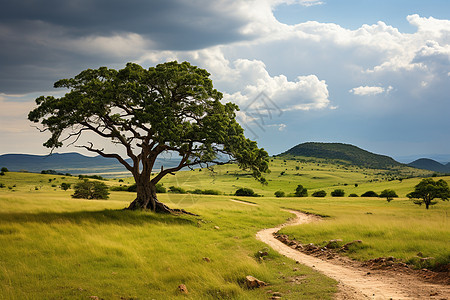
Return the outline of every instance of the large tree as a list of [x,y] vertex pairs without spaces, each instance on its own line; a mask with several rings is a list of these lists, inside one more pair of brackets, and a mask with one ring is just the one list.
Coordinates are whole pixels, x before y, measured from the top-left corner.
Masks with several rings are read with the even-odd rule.
[[450,189],[446,181],[442,179],[435,181],[431,178],[425,178],[420,183],[415,186],[415,190],[406,195],[407,197],[413,200],[415,204],[421,205],[424,203],[427,209],[429,209],[429,206],[437,203],[434,199],[440,198],[440,199],[445,201],[450,198]]
[[[231,103],[221,104],[222,94],[215,89],[207,71],[185,62],[180,63],[173,61],[145,69],[135,63],[128,63],[124,69],[116,70],[103,67],[96,69],[88,69],[73,78],[59,80],[54,84],[54,88],[65,88],[69,90],[63,97],[43,96],[36,99],[37,107],[29,113],[28,119],[42,125],[41,131],[49,131],[52,135],[43,145],[53,150],[67,143],[80,147],[104,157],[115,158],[131,172],[137,185],[137,197],[127,208],[132,209],[148,209],[158,212],[175,212],[157,199],[155,186],[163,177],[185,168],[197,165],[204,166],[234,162],[238,164],[241,169],[250,170],[254,178],[265,184],[263,173],[268,171],[268,154],[253,141],[245,138],[243,130],[234,118],[238,107]],[[125,155],[120,155],[119,151],[109,152],[93,140],[80,145],[81,137],[91,132],[107,141],[122,145]],[[177,153],[181,159],[176,167],[163,168],[157,173],[152,175],[157,157],[166,152]]]

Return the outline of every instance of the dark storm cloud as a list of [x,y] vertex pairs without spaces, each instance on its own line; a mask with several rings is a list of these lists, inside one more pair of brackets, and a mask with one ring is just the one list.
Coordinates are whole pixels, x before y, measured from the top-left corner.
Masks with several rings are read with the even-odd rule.
[[121,57],[124,61],[99,51],[81,51],[75,47],[71,47],[70,43],[89,38],[118,36],[133,33],[138,34],[149,43],[148,50],[193,50],[240,40],[246,38],[239,31],[246,24],[231,8],[218,5],[213,1],[184,1],[178,0],[166,1],[160,0],[156,1],[136,0],[131,1],[115,0],[76,0],[70,1],[50,0],[30,1],[21,0],[17,1],[3,1],[0,14],[0,93],[19,93],[48,88],[48,80],[56,80],[63,74],[67,76],[73,75],[71,69],[80,70],[86,67],[91,67],[111,63],[124,63],[133,56]]

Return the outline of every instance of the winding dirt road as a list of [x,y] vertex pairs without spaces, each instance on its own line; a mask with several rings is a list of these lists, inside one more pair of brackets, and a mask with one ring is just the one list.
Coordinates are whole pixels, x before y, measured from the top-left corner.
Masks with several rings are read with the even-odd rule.
[[258,232],[256,237],[283,255],[297,261],[302,264],[312,268],[339,282],[339,292],[336,296],[337,299],[449,299],[450,295],[450,286],[432,284],[421,281],[417,278],[403,274],[384,273],[362,268],[356,268],[349,265],[344,265],[330,262],[300,252],[284,244],[275,238],[273,234],[277,232],[282,228],[286,226],[303,224],[320,220],[317,216],[309,215],[296,211],[288,211],[296,215],[295,218],[284,224],[274,228],[264,229]]

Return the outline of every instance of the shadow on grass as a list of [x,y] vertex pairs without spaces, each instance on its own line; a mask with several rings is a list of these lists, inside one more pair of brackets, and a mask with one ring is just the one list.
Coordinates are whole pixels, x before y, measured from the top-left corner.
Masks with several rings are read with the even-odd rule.
[[129,225],[143,225],[147,224],[170,225],[196,225],[196,221],[193,217],[185,216],[178,216],[167,214],[159,214],[151,212],[141,211],[113,210],[102,210],[100,211],[86,211],[64,212],[48,212],[26,213],[0,213],[0,224],[5,223],[40,223],[51,224],[56,223],[60,224],[65,222],[75,224],[106,224]]

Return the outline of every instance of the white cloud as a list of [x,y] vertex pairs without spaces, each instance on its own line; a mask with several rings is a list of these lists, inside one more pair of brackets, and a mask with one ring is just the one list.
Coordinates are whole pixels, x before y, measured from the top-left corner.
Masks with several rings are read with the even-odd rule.
[[316,75],[299,76],[293,81],[289,81],[285,75],[270,76],[266,69],[266,66],[260,61],[255,60],[253,61],[241,59],[234,62],[234,68],[233,70],[235,87],[237,91],[233,93],[224,93],[224,100],[234,102],[243,107],[251,106],[256,109],[268,105],[267,103],[254,101],[263,92],[274,105],[274,109],[278,109],[282,111],[321,109],[327,108],[330,102],[327,86],[324,80],[319,80]]
[[393,90],[393,87],[391,86],[385,88],[377,86],[359,86],[361,87],[352,88],[349,92],[355,95],[362,96],[371,96],[384,93],[388,93]]

